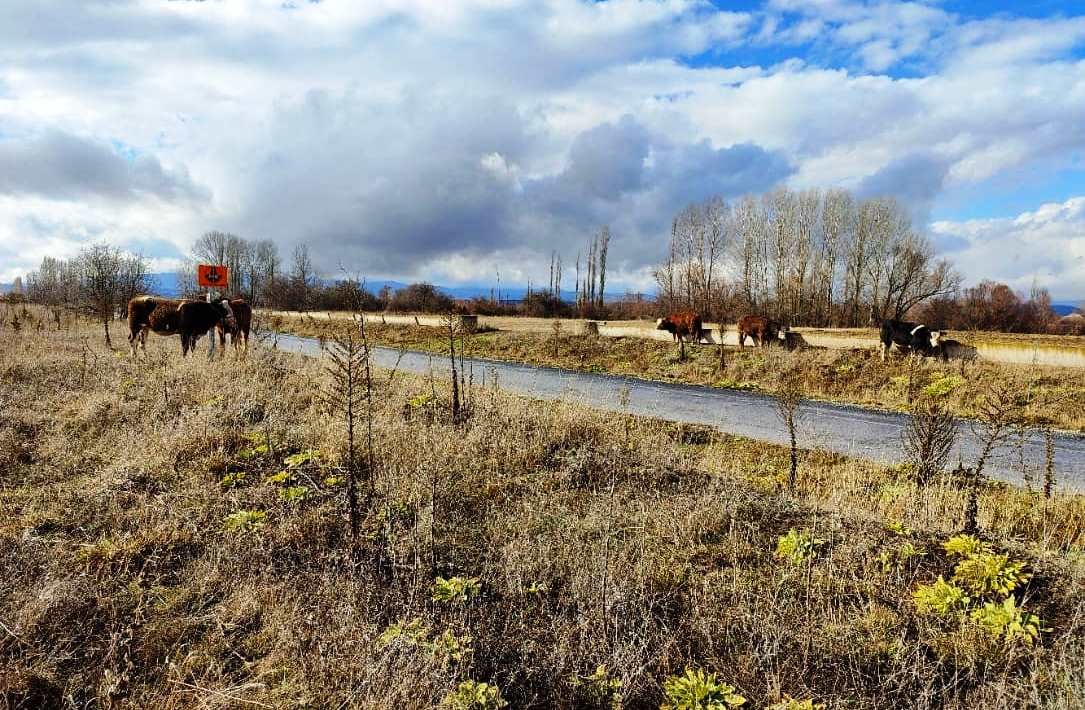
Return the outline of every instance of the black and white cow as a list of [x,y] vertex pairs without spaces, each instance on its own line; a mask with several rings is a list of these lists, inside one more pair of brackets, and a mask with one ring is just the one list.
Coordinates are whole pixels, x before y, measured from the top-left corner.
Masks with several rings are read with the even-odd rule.
[[906,349],[910,352],[917,352],[928,357],[936,355],[939,351],[939,345],[942,336],[940,332],[930,330],[927,326],[911,322],[887,319],[882,322],[880,334],[880,341],[881,357],[884,362],[891,347],[895,345],[900,349]]

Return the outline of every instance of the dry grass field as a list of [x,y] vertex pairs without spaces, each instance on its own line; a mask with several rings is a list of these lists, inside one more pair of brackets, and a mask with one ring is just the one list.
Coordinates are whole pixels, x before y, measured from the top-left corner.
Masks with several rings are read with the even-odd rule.
[[[800,373],[804,397],[898,411],[906,411],[911,400],[925,393],[935,393],[953,414],[962,417],[974,416],[983,384],[994,381],[1014,386],[1028,401],[1022,412],[1026,422],[1076,432],[1085,431],[1085,368],[1024,366],[978,361],[921,360],[914,368],[907,358],[894,357],[884,364],[873,349],[834,350],[818,348],[789,353],[779,348],[723,348],[723,367],[718,347],[707,345],[687,348],[688,359],[680,362],[676,346],[666,342],[636,338],[586,337],[562,323],[545,334],[526,330],[485,331],[469,338],[468,353],[481,357],[655,380],[775,393],[780,389],[782,373]],[[447,333],[437,327],[372,324],[367,326],[375,343],[438,352],[447,351]],[[304,315],[279,313],[265,318],[265,326],[314,337],[356,327],[345,317],[326,319]]]
[[255,348],[246,361],[180,358],[177,341],[152,336],[146,360],[104,349],[96,325],[23,322],[20,331],[5,328],[0,349],[0,708],[95,707],[530,708],[727,708],[886,708],[1081,708],[1085,697],[1085,499],[988,484],[979,496],[980,539],[960,537],[968,498],[950,479],[917,489],[906,467],[890,469],[803,451],[796,488],[787,488],[787,451],[698,429],[510,397],[488,388],[466,392],[464,415],[451,419],[449,383],[373,372],[371,407],[360,405],[358,461],[367,462],[366,425],[372,423],[372,467],[362,462],[359,533],[352,540],[345,499],[348,453],[345,417],[330,393],[329,363]]

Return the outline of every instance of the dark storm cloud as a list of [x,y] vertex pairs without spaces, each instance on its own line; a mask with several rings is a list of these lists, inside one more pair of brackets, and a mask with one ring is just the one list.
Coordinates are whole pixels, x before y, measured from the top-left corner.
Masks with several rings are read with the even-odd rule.
[[330,270],[342,265],[368,273],[413,274],[445,256],[485,257],[497,251],[525,250],[547,256],[554,248],[571,256],[600,224],[611,224],[617,252],[631,269],[657,262],[664,251],[671,217],[683,204],[717,194],[727,197],[769,189],[793,172],[788,161],[751,143],[716,150],[708,142],[676,143],[645,128],[631,117],[598,125],[573,138],[562,170],[552,175],[528,177],[535,154],[547,141],[514,108],[487,97],[409,94],[391,105],[377,106],[358,95],[335,96],[313,91],[304,101],[279,113],[270,142],[276,146],[247,177],[246,211],[236,228],[247,234],[271,237],[286,243],[308,242],[318,264]]
[[206,200],[209,196],[206,190],[193,183],[185,170],[168,170],[152,155],[137,155],[129,159],[119,154],[108,145],[57,131],[53,131],[33,138],[0,140],[0,194],[33,195],[56,199],[76,199],[92,195],[121,199],[144,195],[152,195],[167,200]]
[[947,160],[928,153],[911,153],[891,162],[880,170],[864,179],[858,186],[856,192],[859,197],[893,197],[909,208],[916,223],[921,225],[927,221],[933,202],[941,193],[950,164]]

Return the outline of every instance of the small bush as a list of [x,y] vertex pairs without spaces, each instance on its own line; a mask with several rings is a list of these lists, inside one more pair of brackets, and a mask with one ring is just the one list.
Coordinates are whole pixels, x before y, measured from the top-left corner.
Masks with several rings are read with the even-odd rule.
[[600,665],[592,675],[583,677],[574,675],[570,678],[570,683],[573,688],[577,707],[586,710],[621,710],[622,705],[621,680],[609,676],[606,665]]
[[966,383],[964,378],[958,375],[943,375],[929,383],[923,390],[923,393],[929,397],[943,397],[951,393]]
[[1027,612],[1017,605],[1016,599],[1010,595],[1000,603],[989,602],[971,612],[970,619],[991,636],[1002,639],[1009,643],[1020,643],[1031,646],[1039,637],[1042,627],[1042,621],[1035,615]]
[[683,675],[669,677],[664,684],[665,701],[661,706],[661,710],[723,710],[740,707],[746,703],[746,698],[736,693],[736,688],[728,684],[718,682],[715,673],[707,673],[699,669],[687,669]]
[[975,537],[967,534],[963,534],[952,537],[943,544],[943,548],[950,556],[967,557],[977,554],[993,552],[991,546]]
[[818,547],[825,543],[823,539],[813,537],[808,531],[799,531],[792,528],[787,534],[779,538],[775,552],[776,557],[789,561],[794,564],[800,564],[815,553]]
[[978,596],[993,594],[1003,596],[1011,592],[1030,578],[1029,574],[1024,571],[1024,562],[1010,561],[1007,556],[990,553],[974,554],[958,563],[954,571],[953,580],[972,593]]
[[280,499],[284,502],[290,504],[296,504],[301,502],[309,496],[310,490],[307,486],[292,486],[282,489],[279,493]]
[[439,602],[455,602],[466,603],[481,591],[478,578],[466,578],[457,576],[447,579],[438,577],[433,587],[432,594],[433,600]]
[[965,590],[939,576],[933,584],[920,584],[914,592],[913,598],[920,613],[932,613],[940,615],[948,615],[965,610],[971,602]]
[[500,689],[496,686],[472,680],[468,680],[459,684],[456,690],[451,692],[442,699],[441,707],[453,710],[498,710],[509,705],[501,696]]
[[265,524],[267,515],[265,511],[245,510],[241,510],[224,517],[224,528],[230,532],[247,532],[256,531],[262,528]]
[[768,706],[767,710],[823,710],[826,708],[825,704],[819,703],[815,703],[812,699],[798,700],[791,698],[786,698],[772,705]]

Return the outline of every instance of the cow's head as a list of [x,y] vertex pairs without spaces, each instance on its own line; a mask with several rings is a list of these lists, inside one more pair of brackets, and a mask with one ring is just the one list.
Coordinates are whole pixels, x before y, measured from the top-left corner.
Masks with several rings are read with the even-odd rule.
[[237,322],[228,298],[223,298],[215,302],[215,304],[220,314],[223,326],[229,330],[234,330],[237,326]]
[[664,318],[658,318],[656,321],[656,329],[661,330],[667,330],[669,331],[673,329],[673,324],[668,316]]
[[943,333],[940,331],[930,331],[930,344],[932,348],[938,348],[941,346],[943,338]]
[[786,342],[787,338],[787,335],[790,331],[790,326],[785,324],[778,327],[777,331],[776,336],[780,341]]

